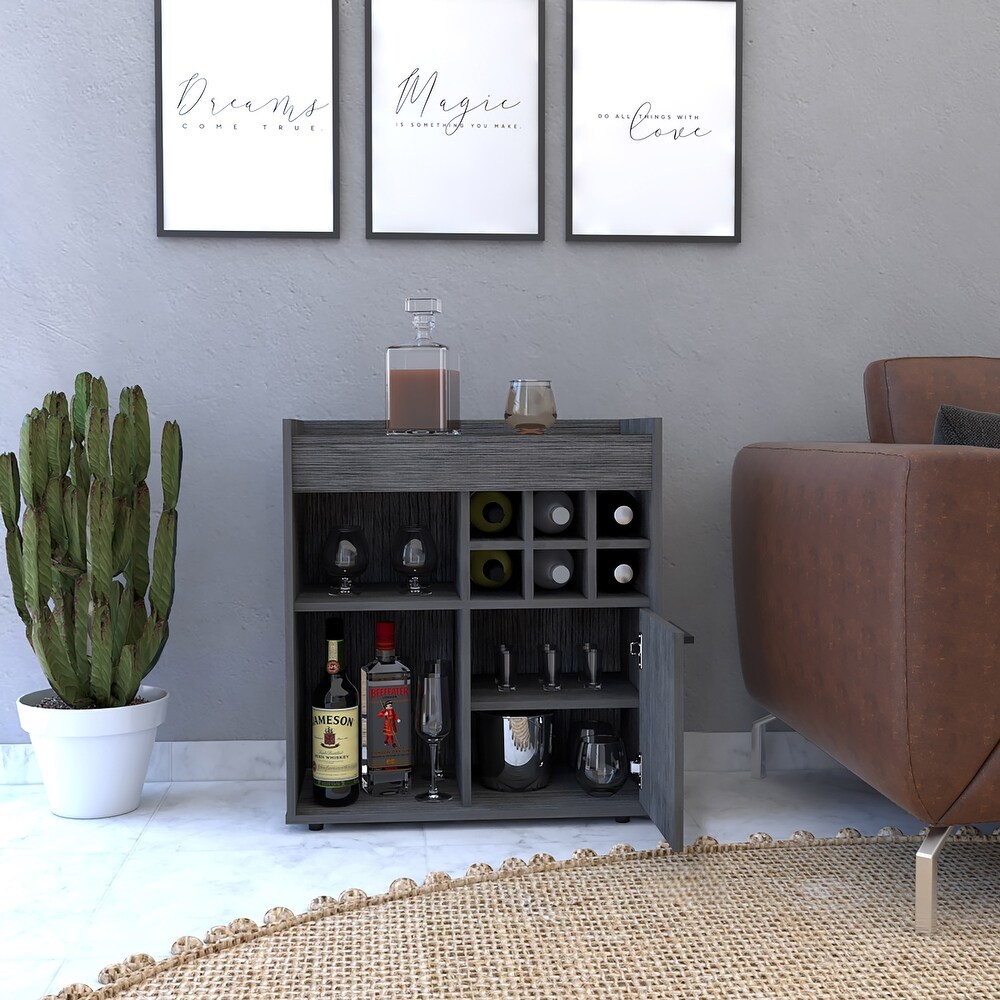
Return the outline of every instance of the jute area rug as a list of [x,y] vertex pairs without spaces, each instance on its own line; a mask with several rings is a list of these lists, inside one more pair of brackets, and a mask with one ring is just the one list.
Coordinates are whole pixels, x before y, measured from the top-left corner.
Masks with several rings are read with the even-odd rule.
[[616,1000],[620,998],[702,998],[837,1000],[997,1000],[1000,996],[1000,837],[967,828],[942,848],[939,873],[939,931],[933,938],[916,934],[913,927],[915,837],[905,838],[890,829],[868,839],[849,829],[826,841],[802,832],[783,842],[758,833],[746,844],[721,846],[708,837],[675,854],[666,847],[640,852],[621,844],[604,857],[585,850],[560,863],[547,855],[508,860],[497,870],[475,864],[462,879],[431,873],[421,886],[409,879],[396,880],[386,894],[371,897],[349,889],[338,898],[318,897],[304,915],[276,906],[259,925],[245,918],[209,930],[204,938],[182,937],[164,961],[140,954],[103,970],[98,991],[76,984],[60,991],[59,1000],[327,1000],[452,1000],[456,998],[512,998],[516,1000]]

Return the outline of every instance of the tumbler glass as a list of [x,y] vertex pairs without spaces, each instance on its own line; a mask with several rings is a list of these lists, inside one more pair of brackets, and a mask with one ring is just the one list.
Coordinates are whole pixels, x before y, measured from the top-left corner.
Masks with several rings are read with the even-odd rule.
[[554,396],[550,380],[530,379],[513,379],[510,383],[504,415],[504,419],[519,434],[540,434],[555,422],[557,416]]

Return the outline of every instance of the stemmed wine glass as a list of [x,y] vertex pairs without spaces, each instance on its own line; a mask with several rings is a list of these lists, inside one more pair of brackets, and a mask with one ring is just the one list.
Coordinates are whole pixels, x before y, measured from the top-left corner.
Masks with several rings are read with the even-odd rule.
[[362,529],[357,525],[346,525],[336,527],[330,532],[324,544],[322,556],[322,564],[326,581],[331,588],[339,588],[335,592],[341,595],[351,595],[359,592],[354,583],[366,570],[369,560],[369,546]]
[[407,582],[403,589],[412,594],[430,594],[432,591],[425,581],[438,567],[438,550],[429,529],[419,525],[406,525],[395,534],[391,546],[391,557],[393,569],[406,577]]
[[421,801],[445,801],[453,799],[451,795],[440,791],[438,787],[439,772],[438,759],[440,742],[451,732],[450,665],[447,661],[438,659],[429,664],[425,672],[418,680],[416,696],[416,728],[421,737],[427,742],[430,753],[430,785],[427,791],[414,796]]

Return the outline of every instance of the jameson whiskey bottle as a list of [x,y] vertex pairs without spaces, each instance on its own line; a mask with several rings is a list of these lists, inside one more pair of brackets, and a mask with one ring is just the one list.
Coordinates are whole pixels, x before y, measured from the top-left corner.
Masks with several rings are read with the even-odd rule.
[[370,794],[395,794],[407,792],[412,766],[411,670],[396,658],[395,643],[395,627],[393,623],[381,621],[376,623],[375,659],[364,667],[362,673],[362,781],[364,790]]
[[334,807],[350,805],[358,799],[360,774],[360,724],[358,691],[346,676],[343,660],[343,620],[331,617],[326,624],[327,655],[326,670],[329,679],[320,682],[312,698],[311,708],[313,797],[319,805]]

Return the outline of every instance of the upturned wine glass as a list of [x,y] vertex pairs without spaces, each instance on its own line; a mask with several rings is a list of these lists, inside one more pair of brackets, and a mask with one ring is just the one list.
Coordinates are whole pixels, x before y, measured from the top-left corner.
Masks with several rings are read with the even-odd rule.
[[324,545],[322,556],[322,567],[327,584],[332,588],[331,593],[350,595],[359,593],[355,583],[367,569],[369,558],[369,548],[367,540],[359,525],[344,525],[335,527],[328,535]]
[[406,525],[395,534],[391,544],[391,559],[394,570],[407,578],[404,590],[411,594],[428,594],[432,592],[425,580],[434,573],[438,565],[438,553],[436,544],[428,528],[418,525]]
[[438,763],[440,744],[451,731],[451,673],[449,661],[439,659],[430,663],[423,674],[418,678],[415,705],[417,733],[428,743],[430,755],[430,785],[427,791],[414,796],[421,801],[446,801],[452,799],[452,795],[439,791],[438,782],[440,773]]

